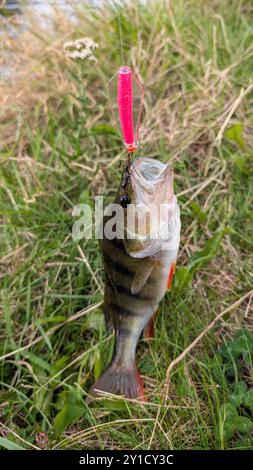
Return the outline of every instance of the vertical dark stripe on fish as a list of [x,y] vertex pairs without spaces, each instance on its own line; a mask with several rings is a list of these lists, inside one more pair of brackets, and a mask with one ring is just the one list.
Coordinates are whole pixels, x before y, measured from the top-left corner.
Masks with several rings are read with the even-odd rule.
[[124,249],[123,241],[120,239],[114,238],[110,240],[109,239],[105,239],[115,247],[119,249],[122,249],[125,253],[125,247]]
[[125,316],[139,316],[139,314],[138,313],[128,309],[121,307],[114,303],[110,302],[109,305],[109,306],[115,313],[124,315]]
[[[114,239],[115,244],[113,245],[111,240],[105,239],[107,241],[103,245],[103,258],[108,270],[112,269],[117,272],[130,278],[133,278],[136,272],[136,268],[139,263],[134,259],[127,254],[121,241]],[[146,284],[152,285],[154,281],[154,276],[152,280],[150,275],[146,282]],[[115,247],[117,251],[115,252]],[[150,298],[146,300],[151,300]]]
[[126,267],[121,264],[122,263],[117,262],[112,258],[111,258],[109,254],[104,251],[103,254],[103,258],[105,262],[108,266],[108,268],[112,268],[122,274],[129,277],[133,277],[135,273],[130,270]]
[[131,289],[130,289],[127,287],[113,281],[113,283],[111,280],[107,274],[106,273],[106,278],[111,289],[115,292],[119,294],[122,294],[132,298],[132,299],[136,299],[146,301],[150,301],[154,300],[154,297],[150,295],[139,292],[135,294],[132,293]]

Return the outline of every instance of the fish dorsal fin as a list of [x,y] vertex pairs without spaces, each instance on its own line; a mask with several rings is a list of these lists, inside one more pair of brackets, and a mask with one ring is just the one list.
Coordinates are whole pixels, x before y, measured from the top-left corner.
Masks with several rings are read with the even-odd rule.
[[156,261],[150,258],[146,258],[141,263],[134,276],[132,284],[131,289],[132,294],[137,294],[145,284],[147,281],[155,265],[157,264]]

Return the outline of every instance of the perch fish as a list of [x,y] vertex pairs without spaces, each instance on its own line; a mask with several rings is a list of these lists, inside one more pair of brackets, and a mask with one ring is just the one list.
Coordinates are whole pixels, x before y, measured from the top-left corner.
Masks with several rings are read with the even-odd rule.
[[[145,399],[144,394],[143,382],[137,368],[135,359],[137,342],[143,331],[145,336],[152,334],[152,322],[160,302],[171,284],[176,262],[180,239],[180,212],[173,189],[173,174],[170,165],[162,163],[158,160],[144,157],[137,157],[133,162],[129,162],[123,173],[120,186],[115,202],[123,208],[124,217],[123,238],[117,237],[110,239],[104,235],[101,241],[101,247],[105,276],[104,312],[107,325],[114,328],[116,337],[114,356],[109,367],[92,387],[91,392],[96,393],[102,391],[123,396],[129,398]],[[159,216],[153,225],[148,217],[144,220],[145,210],[136,211],[132,224],[128,218],[129,209],[135,205],[145,208],[157,208]],[[107,222],[115,221],[115,215],[104,215],[103,226],[105,230]]]

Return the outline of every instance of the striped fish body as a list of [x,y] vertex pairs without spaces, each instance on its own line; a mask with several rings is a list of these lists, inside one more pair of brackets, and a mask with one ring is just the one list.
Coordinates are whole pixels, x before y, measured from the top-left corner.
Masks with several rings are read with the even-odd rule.
[[[104,305],[105,315],[108,326],[114,326],[116,333],[119,330],[125,331],[125,335],[133,338],[140,335],[150,319],[156,311],[167,289],[168,277],[171,267],[175,261],[177,253],[174,251],[165,251],[160,253],[154,257],[147,257],[140,259],[131,257],[126,251],[121,240],[115,239],[111,240],[103,239],[102,244],[102,254],[105,273],[105,290]],[[150,272],[144,285],[139,290],[134,288],[136,279],[143,274],[144,277],[147,271]]]
[[[101,242],[101,247],[105,276],[104,310],[106,322],[109,328],[114,328],[116,337],[114,356],[110,366],[92,388],[93,393],[99,390],[132,398],[144,398],[143,384],[135,363],[136,346],[140,335],[147,326],[157,310],[160,302],[168,287],[168,278],[174,267],[177,255],[178,247],[173,249],[161,250],[150,256],[137,257],[134,252],[129,254],[126,247],[125,240],[115,238],[111,239],[104,237]],[[119,202],[122,196],[119,192],[115,202]],[[111,217],[104,216],[104,226]]]

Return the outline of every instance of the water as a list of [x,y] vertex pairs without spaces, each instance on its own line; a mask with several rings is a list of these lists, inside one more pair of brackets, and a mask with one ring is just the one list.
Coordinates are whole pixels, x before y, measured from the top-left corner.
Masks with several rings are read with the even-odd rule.
[[[33,18],[37,19],[40,25],[47,27],[51,24],[53,17],[53,9],[50,5],[50,1],[42,0],[5,0],[5,4],[0,11],[0,39],[1,37],[1,16],[6,18],[16,15],[19,19],[18,26],[13,27],[10,21],[7,25],[10,35],[18,40],[19,33],[24,31],[29,27],[25,15],[26,11],[28,13],[32,12]],[[73,17],[73,8],[84,3],[80,0],[51,0],[51,5],[63,10],[65,14],[68,14],[69,18]],[[2,78],[6,79],[11,77],[11,65],[5,65],[0,68],[0,74]],[[6,62],[11,63],[11,53],[9,53]]]
[[[24,1],[14,0],[6,0],[5,4],[3,9],[7,11],[5,12],[10,15],[13,14],[18,14],[22,15],[23,11],[32,11],[36,15],[43,18],[52,16],[52,9],[50,5],[50,1],[40,0],[28,0]],[[82,3],[81,0],[52,0],[51,5],[63,10],[71,15],[73,9],[72,7]]]
[[50,0],[34,0],[5,0],[4,6],[1,5],[1,1],[0,4],[1,8],[10,14],[15,14],[17,13],[22,14],[24,9],[29,10],[33,10],[34,13],[50,15],[52,14],[52,9],[51,11],[50,2],[51,5],[69,12],[73,11],[73,7],[79,5],[84,5],[84,3],[88,3],[94,6],[99,6],[102,2],[102,0],[90,0],[85,2],[81,0]]
[[[75,19],[74,10],[79,6],[83,9],[86,3],[96,7],[102,4],[102,0],[22,0],[6,0],[3,7],[0,0],[0,41],[1,39],[1,16],[6,17],[15,16],[19,17],[18,26],[13,27],[10,21],[5,27],[7,27],[10,34],[13,38],[18,39],[20,32],[26,31],[29,27],[25,13],[32,13],[33,18],[37,18],[38,24],[46,29],[53,25],[54,11],[54,7],[61,10],[67,15],[70,20]],[[0,66],[0,76],[5,79],[11,78],[11,64],[12,58],[9,52],[7,58],[5,65],[7,61],[10,65]]]

